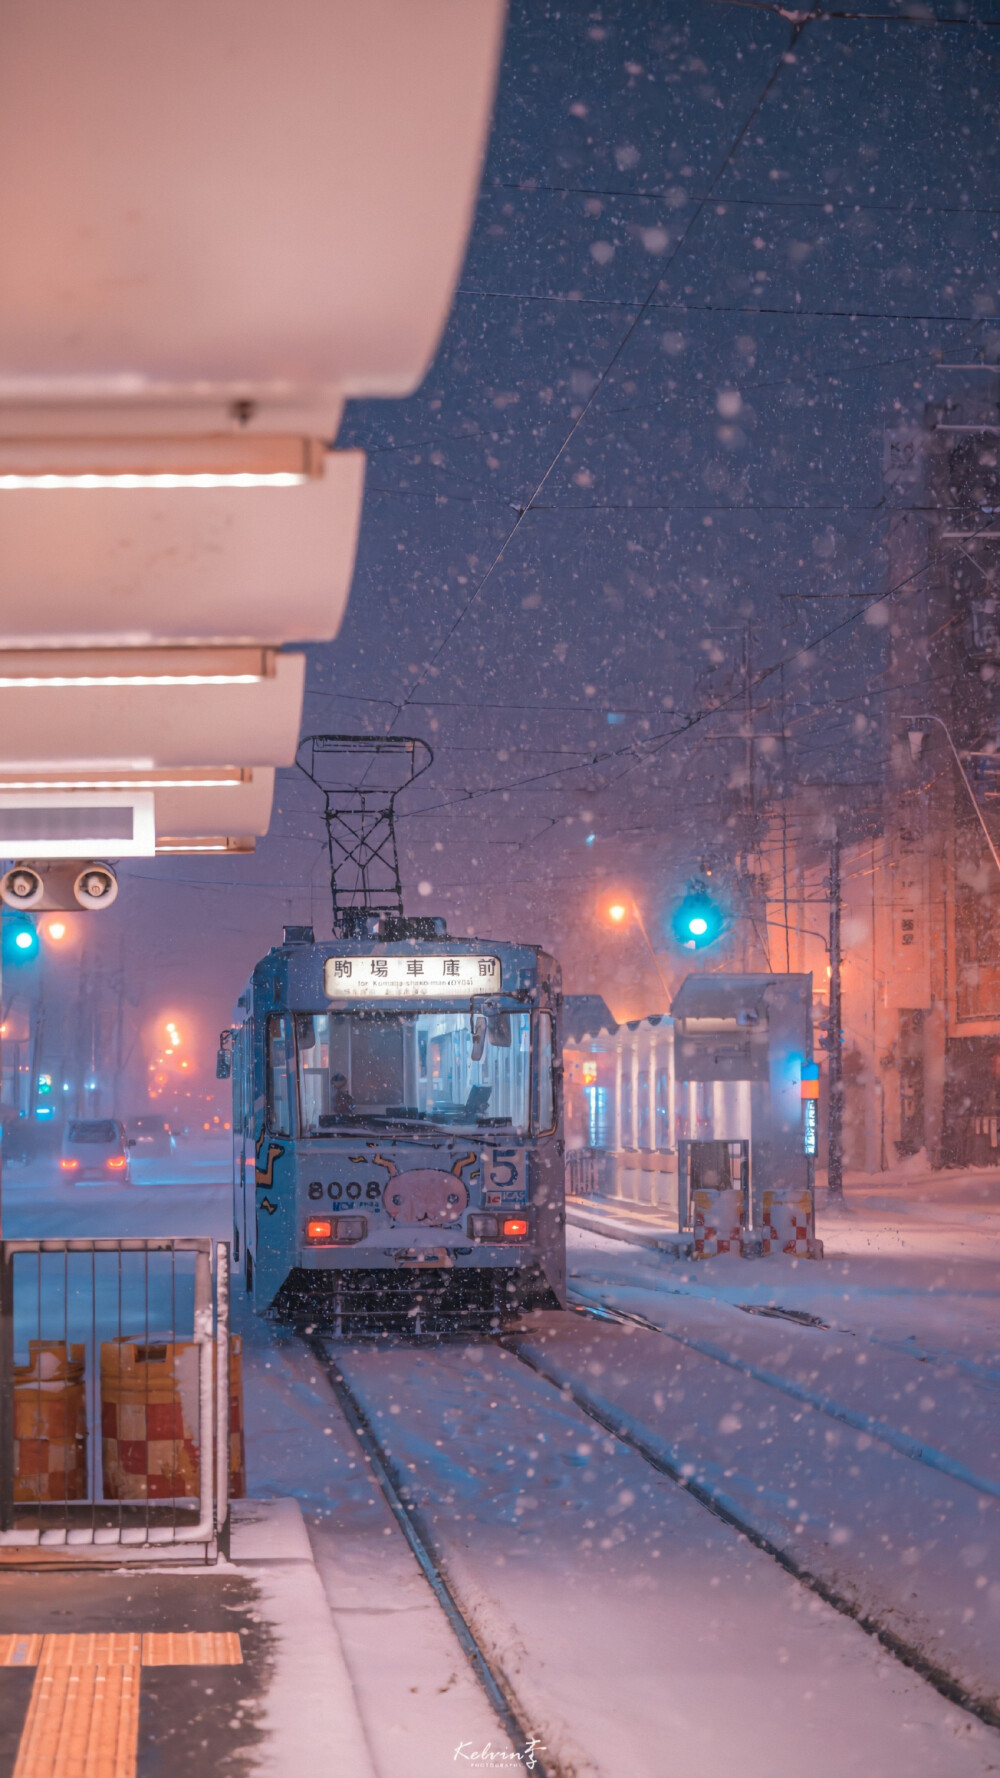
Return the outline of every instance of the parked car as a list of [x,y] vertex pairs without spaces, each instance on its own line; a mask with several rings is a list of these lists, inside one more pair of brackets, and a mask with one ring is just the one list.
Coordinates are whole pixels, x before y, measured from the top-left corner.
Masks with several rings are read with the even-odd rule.
[[69,1121],[63,1142],[60,1169],[64,1177],[73,1182],[90,1181],[130,1183],[130,1152],[124,1126],[119,1120],[106,1118]]
[[175,1142],[169,1123],[158,1117],[144,1115],[129,1119],[127,1126],[129,1145],[134,1151],[134,1159],[163,1159],[171,1157],[175,1151]]

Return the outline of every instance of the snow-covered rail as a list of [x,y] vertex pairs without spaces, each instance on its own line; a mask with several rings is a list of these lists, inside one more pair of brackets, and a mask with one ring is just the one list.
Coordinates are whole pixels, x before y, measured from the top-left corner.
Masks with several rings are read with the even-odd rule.
[[707,1476],[694,1474],[695,1466],[682,1455],[670,1455],[657,1439],[632,1423],[595,1403],[587,1391],[548,1371],[535,1352],[527,1352],[515,1336],[506,1338],[504,1344],[517,1358],[566,1393],[578,1407],[607,1432],[631,1448],[656,1470],[676,1483],[713,1514],[742,1535],[833,1608],[860,1625],[901,1662],[918,1673],[943,1696],[965,1708],[994,1727],[1000,1727],[1000,1707],[995,1700],[974,1693],[944,1667],[929,1659],[923,1650],[899,1635],[882,1619],[865,1610],[829,1580],[809,1568],[788,1549],[770,1538],[743,1512],[734,1497]]
[[[343,1375],[330,1342],[316,1335],[306,1340],[321,1366],[339,1405],[360,1446],[390,1510],[455,1635],[492,1708],[515,1748],[523,1748],[534,1740],[522,1721],[522,1711],[501,1676],[497,1674],[466,1618],[428,1541],[423,1537],[415,1519],[407,1481],[378,1436],[364,1406]],[[560,1778],[559,1768],[543,1761],[536,1750],[531,1768],[538,1778]]]
[[[913,1778],[985,1773],[1000,1715],[992,1710],[988,1677],[980,1697],[957,1670],[935,1669],[931,1644],[908,1643],[891,1608],[877,1619],[837,1586],[836,1573],[811,1572],[809,1552],[776,1535],[737,1491],[727,1500],[724,1466],[671,1461],[669,1440],[645,1425],[641,1403],[666,1367],[653,1336],[552,1313],[501,1339],[312,1344],[394,1517],[478,1674],[488,1669],[509,1709],[494,1715],[536,1748],[549,1773],[601,1778],[626,1770],[636,1778],[660,1778],[672,1750],[683,1750],[686,1769],[713,1772],[741,1768],[752,1778],[807,1769],[817,1778],[843,1778],[844,1771],[893,1769],[901,1725],[906,1725]],[[638,1411],[616,1413],[619,1369],[640,1385]],[[877,1460],[912,1471],[926,1491],[927,1473],[881,1450]],[[720,1672],[734,1707],[717,1709]],[[606,1384],[593,1380],[603,1358]]]
[[758,1365],[712,1342],[665,1327],[638,1313],[617,1308],[579,1292],[572,1292],[570,1301],[582,1312],[622,1324],[632,1324],[661,1335],[791,1397],[809,1407],[843,1423],[864,1436],[881,1441],[904,1456],[988,1496],[1000,1500],[1000,1483],[980,1474],[936,1447],[892,1426],[884,1420],[845,1405],[826,1392],[811,1389],[793,1379]]

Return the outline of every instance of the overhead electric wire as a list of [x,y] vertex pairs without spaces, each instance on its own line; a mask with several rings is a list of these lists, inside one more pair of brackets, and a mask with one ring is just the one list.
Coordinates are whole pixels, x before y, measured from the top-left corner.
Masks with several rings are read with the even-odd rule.
[[[418,689],[447,648],[495,571],[508,547],[574,438],[653,300],[665,274],[670,268],[702,214],[713,190],[724,174],[785,65],[782,53],[748,115],[733,139],[720,166],[709,187],[709,195],[698,204],[680,232],[663,271],[658,270],[657,278],[607,362],[525,506],[522,507],[487,568],[412,689]],[[399,712],[399,716],[411,700],[406,696]],[[799,31],[793,27],[792,42],[796,40]]]

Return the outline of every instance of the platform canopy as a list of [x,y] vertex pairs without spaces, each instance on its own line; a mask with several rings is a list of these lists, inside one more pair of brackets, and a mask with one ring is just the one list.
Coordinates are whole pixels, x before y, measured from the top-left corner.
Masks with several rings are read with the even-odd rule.
[[[333,448],[345,399],[411,394],[425,373],[446,322],[479,183],[502,37],[504,5],[496,0],[101,0],[54,0],[44,7],[14,0],[0,12],[0,378],[0,650],[112,650],[329,640],[338,632],[348,595],[363,496],[364,456]],[[272,767],[290,762],[300,727],[302,663],[286,661],[255,689],[203,683],[194,702],[145,674],[115,696],[54,673],[33,693],[0,670],[0,766],[46,771],[102,761]],[[262,777],[253,796],[228,800],[229,814],[260,833]],[[174,801],[168,808],[174,845],[193,802]]]

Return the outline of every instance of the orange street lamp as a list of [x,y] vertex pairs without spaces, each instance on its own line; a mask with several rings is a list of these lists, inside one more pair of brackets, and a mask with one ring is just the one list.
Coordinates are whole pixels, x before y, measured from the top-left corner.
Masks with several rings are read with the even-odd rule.
[[669,1002],[670,991],[662,973],[661,967],[648,935],[638,904],[631,895],[617,895],[604,905],[603,912],[607,922],[616,927],[623,928],[628,922],[634,922],[638,929],[649,953],[664,992]]

